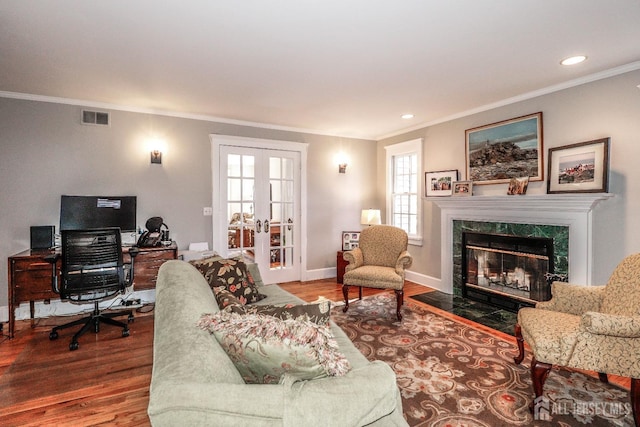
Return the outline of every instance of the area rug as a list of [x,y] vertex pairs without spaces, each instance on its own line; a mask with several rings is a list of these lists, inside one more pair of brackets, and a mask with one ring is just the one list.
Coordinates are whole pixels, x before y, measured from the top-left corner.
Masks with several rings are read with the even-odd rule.
[[514,340],[508,341],[500,334],[493,335],[475,327],[441,315],[415,303],[405,302],[402,322],[398,322],[395,315],[395,296],[381,293],[352,303],[346,315],[339,306],[332,309],[332,318],[345,332],[363,354],[370,360],[383,360],[395,371],[403,402],[404,415],[409,425],[430,427],[459,426],[473,427],[520,426],[634,426],[628,391],[578,372],[553,368],[545,384],[545,395],[536,406],[535,417],[530,412],[528,407],[533,395],[529,369],[531,359],[529,353],[521,365],[515,365],[512,358],[518,353]]

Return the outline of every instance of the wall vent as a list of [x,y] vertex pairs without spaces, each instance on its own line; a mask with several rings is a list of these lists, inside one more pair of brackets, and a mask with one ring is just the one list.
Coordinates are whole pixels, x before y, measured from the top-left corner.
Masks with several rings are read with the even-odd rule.
[[101,112],[88,110],[82,110],[81,122],[82,124],[91,125],[110,126],[110,117],[109,113],[105,112]]

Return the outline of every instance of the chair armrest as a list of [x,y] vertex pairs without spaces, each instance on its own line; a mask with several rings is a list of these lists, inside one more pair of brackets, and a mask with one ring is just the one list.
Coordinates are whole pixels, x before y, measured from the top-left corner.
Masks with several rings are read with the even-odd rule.
[[395,269],[397,273],[401,275],[404,274],[404,270],[408,268],[412,265],[412,257],[409,253],[409,252],[405,250],[400,255],[396,263]]
[[55,253],[48,255],[43,258],[47,263],[55,264],[57,261],[57,260],[61,258],[61,254],[59,253]]
[[374,361],[369,364],[352,370],[346,376],[336,377],[328,377],[307,381],[300,381],[286,374],[281,381],[284,391],[284,425],[295,426],[310,425],[309,420],[319,420],[312,425],[341,426],[359,426],[368,425],[396,410],[399,392],[394,372],[387,364],[381,361]]
[[52,267],[51,278],[51,283],[52,289],[54,293],[60,293],[58,280],[58,276],[56,268],[57,261],[61,258],[61,253],[54,253],[44,257],[45,262],[50,263]]
[[598,311],[603,298],[605,286],[584,286],[562,282],[552,282],[552,296],[551,300],[537,303],[536,308],[576,315],[578,316],[590,311]]
[[594,334],[628,338],[640,338],[640,316],[632,316],[614,315],[597,312],[587,312],[582,315],[581,320],[580,328]]
[[362,251],[359,247],[354,249],[343,253],[343,257],[349,264],[345,268],[345,272],[350,271],[363,265],[364,261]]

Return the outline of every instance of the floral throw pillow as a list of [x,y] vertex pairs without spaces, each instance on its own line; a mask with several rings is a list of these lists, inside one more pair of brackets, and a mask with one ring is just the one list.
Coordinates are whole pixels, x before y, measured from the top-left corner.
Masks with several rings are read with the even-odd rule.
[[214,335],[227,353],[246,383],[278,384],[282,376],[287,373],[301,380],[309,380],[329,376],[343,376],[351,369],[348,359],[339,352],[337,343],[328,325],[319,325],[305,319],[280,319],[273,316],[261,314],[239,314],[224,310],[217,313],[203,315],[198,322],[198,326]]
[[229,291],[223,286],[213,288],[214,293],[218,306],[220,310],[225,310],[238,313],[239,314],[245,314],[246,312],[245,306],[234,294]]
[[212,271],[213,271],[214,263],[215,262],[220,260],[224,258],[216,254],[213,255],[213,256],[206,258],[188,261],[204,276],[208,283],[210,283],[209,277]]
[[229,259],[222,259],[214,257],[205,260],[201,260],[197,263],[192,263],[203,275],[212,288],[223,286],[237,298],[243,304],[249,304],[260,300],[267,297],[260,293],[250,273],[248,272],[246,264],[240,259],[233,258]]
[[325,300],[314,303],[304,304],[268,305],[243,305],[240,300],[222,286],[214,288],[214,292],[218,305],[219,309],[239,314],[256,314],[269,315],[284,320],[288,319],[301,320],[307,320],[319,325],[328,325],[330,318],[330,300]]
[[318,325],[328,326],[330,318],[330,302],[326,300],[318,303],[302,304],[297,305],[289,304],[281,306],[273,305],[261,305],[245,306],[246,314],[260,314],[272,316],[284,320],[302,320],[309,321]]

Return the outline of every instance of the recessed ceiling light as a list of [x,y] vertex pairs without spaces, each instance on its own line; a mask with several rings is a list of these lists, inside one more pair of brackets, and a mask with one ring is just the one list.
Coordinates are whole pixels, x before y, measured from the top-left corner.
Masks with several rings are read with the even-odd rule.
[[409,113],[405,114],[404,114],[400,117],[403,119],[407,119],[405,120],[411,119],[415,116],[414,115]]
[[587,58],[586,56],[582,55],[576,55],[578,56],[573,56],[565,59],[561,61],[562,66],[563,65],[573,65],[578,64],[586,60]]

